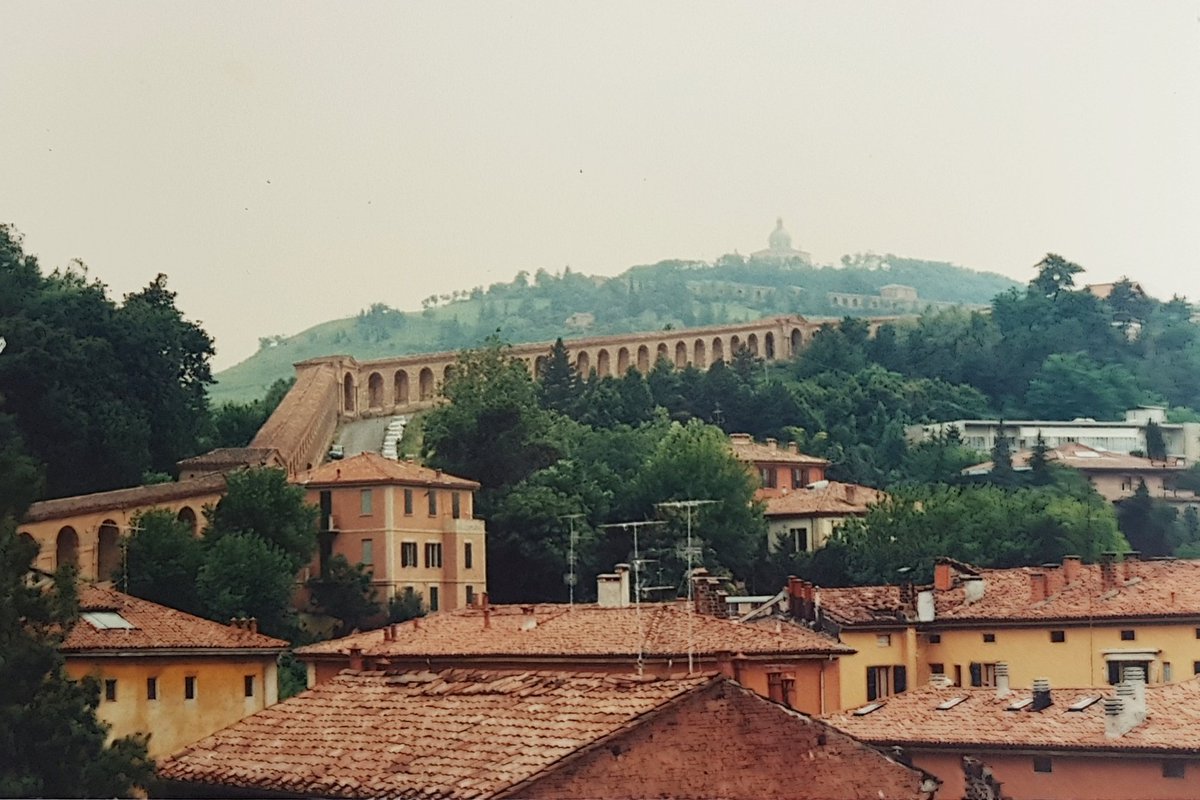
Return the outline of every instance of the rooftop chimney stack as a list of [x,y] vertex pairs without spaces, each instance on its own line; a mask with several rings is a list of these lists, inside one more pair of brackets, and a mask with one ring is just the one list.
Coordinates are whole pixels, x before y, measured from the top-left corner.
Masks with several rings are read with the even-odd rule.
[[1053,703],[1051,692],[1050,682],[1048,678],[1036,678],[1033,683],[1033,696],[1030,711],[1038,712],[1050,707]]
[[521,607],[522,616],[521,631],[530,631],[536,628],[538,623],[535,613],[535,606],[531,605],[525,605]]
[[1123,562],[1124,582],[1129,583],[1140,576],[1139,565],[1140,567],[1140,554],[1137,550],[1125,553]]
[[1101,592],[1106,593],[1117,588],[1117,574],[1115,561],[1116,553],[1112,552],[1105,552],[1101,554],[1099,563],[1101,583]]
[[485,629],[490,628],[490,609],[489,594],[486,592],[482,592],[480,596],[480,600],[482,608],[484,627]]
[[767,446],[772,449],[778,450],[778,443],[777,439],[768,437],[765,441]]
[[1118,739],[1127,731],[1124,725],[1124,701],[1119,697],[1110,697],[1103,700],[1103,704],[1105,716],[1105,735],[1107,739]]
[[352,671],[362,671],[364,666],[364,662],[361,648],[357,647],[353,647],[349,649],[349,666]]
[[934,589],[937,591],[950,591],[953,587],[953,570],[950,563],[943,561],[939,561],[935,563],[934,572]]
[[942,688],[947,688],[953,685],[953,680],[947,675],[943,673],[932,674],[929,682],[931,686]]
[[997,699],[1002,699],[1008,696],[1011,692],[1008,664],[1005,662],[998,662],[995,667],[996,695]]
[[626,607],[630,605],[632,601],[631,588],[631,569],[629,563],[620,563],[615,565],[614,570],[619,577],[620,607]]
[[1069,586],[1075,584],[1079,579],[1082,567],[1082,561],[1080,556],[1074,555],[1064,555],[1062,563],[1062,570],[1065,586]]
[[1044,572],[1036,571],[1030,573],[1030,603],[1035,604],[1044,601],[1047,597],[1047,580]]
[[1125,666],[1122,671],[1123,683],[1130,687],[1133,697],[1133,703],[1131,713],[1135,725],[1145,721],[1147,715],[1146,688],[1145,674],[1141,666]]
[[795,441],[787,442],[787,451],[798,455],[798,445]]

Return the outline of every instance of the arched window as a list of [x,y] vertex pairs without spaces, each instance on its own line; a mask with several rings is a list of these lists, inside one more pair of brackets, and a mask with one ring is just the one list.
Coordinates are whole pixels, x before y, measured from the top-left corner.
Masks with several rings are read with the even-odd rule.
[[352,374],[346,373],[343,383],[343,411],[347,413],[353,413],[355,410],[355,386]]
[[372,372],[368,378],[368,404],[370,409],[378,409],[382,408],[384,399],[383,382],[382,376],[377,372]]
[[79,538],[74,528],[70,526],[64,526],[58,533],[56,541],[56,557],[55,568],[69,566],[79,567]]
[[408,404],[409,400],[409,380],[407,372],[403,369],[395,371],[394,380],[394,405]]
[[753,333],[750,333],[747,339],[747,347],[751,355],[757,356],[759,353],[759,344],[757,335]]
[[177,520],[187,525],[194,536],[199,534],[197,516],[194,510],[187,506],[183,506],[177,514]]
[[618,350],[617,361],[617,370],[619,376],[623,376],[627,373],[630,366],[630,353],[627,347],[622,347]]
[[687,366],[687,347],[685,342],[680,341],[676,344],[675,351],[675,368],[682,369]]
[[434,378],[432,370],[428,367],[423,367],[419,375],[419,400],[424,401],[433,399],[434,395]]
[[597,354],[597,374],[601,377],[605,377],[610,376],[610,356],[607,349],[600,349]]
[[724,348],[722,340],[719,338],[714,338],[712,345],[712,360],[714,364],[720,361],[724,361]]
[[100,581],[115,580],[122,563],[119,531],[116,522],[106,519],[101,525],[98,532],[97,551],[97,572],[96,579]]
[[793,328],[790,335],[791,355],[794,356],[798,353],[801,348],[803,341],[803,332],[798,328]]
[[705,342],[701,339],[696,339],[693,345],[693,364],[698,368],[703,369],[707,367],[706,354],[706,347]]
[[649,357],[649,349],[645,344],[638,347],[637,356],[637,369],[643,374],[648,373],[650,368]]
[[443,371],[443,386],[452,380],[456,373],[455,365],[451,364],[447,364]]
[[590,370],[590,357],[586,351],[581,351],[577,353],[576,362],[576,370],[581,377],[587,377]]
[[738,335],[732,335],[729,340],[729,350],[731,358],[735,357],[741,346],[741,341]]
[[659,343],[656,352],[656,362],[664,360],[669,360],[669,356],[668,345],[665,343]]
[[764,337],[764,356],[768,359],[774,359],[776,355],[775,348],[775,340],[773,332],[767,332]]

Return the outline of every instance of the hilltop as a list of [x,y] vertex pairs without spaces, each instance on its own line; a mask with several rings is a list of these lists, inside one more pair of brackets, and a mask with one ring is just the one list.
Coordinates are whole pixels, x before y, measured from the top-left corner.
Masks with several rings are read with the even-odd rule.
[[[843,257],[841,266],[812,266],[801,257],[786,260],[728,255],[713,263],[673,260],[630,268],[614,278],[589,276],[566,269],[556,275],[540,269],[533,276],[521,271],[511,282],[424,298],[421,311],[404,312],[378,302],[354,317],[324,322],[292,336],[261,337],[259,352],[219,374],[209,394],[214,402],[245,401],[261,397],[275,380],[291,376],[293,363],[316,356],[340,353],[362,359],[473,347],[495,331],[512,343],[547,341],[562,337],[606,334],[747,321],[774,314],[798,313],[813,318],[868,314],[913,313],[933,304],[983,305],[1017,283],[996,273],[982,273],[948,263],[869,254]],[[900,308],[866,306],[884,286],[910,286],[920,299]],[[863,306],[845,306],[834,303],[829,294],[863,295]]]

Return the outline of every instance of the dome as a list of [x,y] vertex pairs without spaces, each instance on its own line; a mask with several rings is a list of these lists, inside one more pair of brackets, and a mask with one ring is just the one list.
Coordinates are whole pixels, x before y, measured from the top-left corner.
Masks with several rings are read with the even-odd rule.
[[790,235],[784,230],[783,225],[782,218],[778,218],[776,227],[769,237],[769,248],[773,251],[790,251],[792,248],[792,240]]

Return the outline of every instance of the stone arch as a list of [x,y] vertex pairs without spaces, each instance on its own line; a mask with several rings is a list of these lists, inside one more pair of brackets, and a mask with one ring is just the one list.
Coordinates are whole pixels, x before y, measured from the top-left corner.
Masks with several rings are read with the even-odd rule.
[[382,408],[384,400],[383,379],[379,372],[372,372],[368,378],[368,407],[372,409],[378,409]]
[[714,364],[719,361],[724,361],[724,348],[722,340],[718,337],[714,337],[712,344],[712,361]]
[[739,336],[735,334],[730,337],[729,342],[729,352],[731,360],[736,355],[741,345],[741,341]]
[[394,384],[393,397],[393,403],[396,405],[408,404],[409,400],[409,378],[406,370],[400,369],[395,372],[393,383]]
[[454,364],[448,364],[443,368],[442,383],[443,386],[454,378],[456,371]]
[[343,411],[347,413],[354,413],[356,404],[355,401],[355,382],[352,374],[348,372],[344,375],[343,386]]
[[79,567],[79,536],[72,526],[64,526],[58,533],[56,540],[56,556],[55,565],[56,569],[67,565]]
[[759,341],[756,333],[752,333],[747,336],[746,346],[750,353],[750,354],[755,356],[759,355]]
[[693,364],[698,368],[702,369],[707,366],[706,353],[706,347],[705,342],[701,339],[696,339],[693,345]]
[[656,365],[659,360],[669,359],[668,345],[664,342],[660,342],[657,346],[655,359]]
[[628,347],[622,347],[618,349],[617,360],[617,373],[622,376],[626,374],[630,366],[630,353]]
[[600,349],[597,353],[597,374],[601,377],[608,377],[611,373],[610,356],[607,349]]
[[122,561],[119,529],[116,522],[107,518],[99,527],[97,545],[97,570],[96,579],[100,581],[114,580],[114,574],[121,568]]
[[177,520],[187,525],[190,529],[193,535],[198,535],[198,520],[195,512],[190,506],[184,506],[177,512]]
[[27,532],[22,531],[18,533],[18,539],[22,542],[32,542],[35,546],[35,554],[33,563],[36,564],[38,555],[41,551],[41,547],[40,543],[37,539]]
[[674,361],[676,368],[681,369],[685,368],[688,362],[687,347],[686,342],[680,341],[676,343],[675,352],[675,356]]
[[543,374],[547,360],[547,356],[537,356],[534,361],[534,378],[540,378]]
[[434,399],[434,377],[432,369],[428,367],[423,367],[420,372],[418,381],[419,399],[423,401]]
[[767,332],[764,336],[764,357],[768,359],[774,359],[776,356],[775,338],[773,332]]
[[803,341],[803,332],[798,328],[793,328],[790,335],[791,356],[795,356],[800,351]]
[[590,371],[590,355],[585,351],[582,350],[577,353],[576,360],[576,369],[578,374],[582,377],[587,377]]
[[650,368],[649,357],[649,349],[645,344],[638,347],[637,356],[637,369],[644,374],[648,373]]

